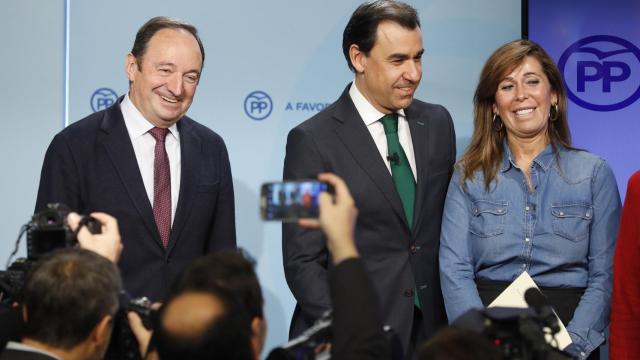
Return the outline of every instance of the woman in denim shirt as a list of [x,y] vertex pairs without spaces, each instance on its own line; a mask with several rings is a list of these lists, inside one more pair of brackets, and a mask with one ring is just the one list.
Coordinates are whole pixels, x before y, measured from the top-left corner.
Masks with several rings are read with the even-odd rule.
[[593,359],[598,356],[597,348],[605,341],[604,332],[609,320],[613,256],[619,219],[620,200],[613,172],[604,160],[592,154],[572,147],[566,112],[566,96],[560,73],[553,61],[539,45],[526,40],[517,40],[504,45],[494,52],[484,65],[474,97],[474,132],[469,147],[457,165],[449,187],[444,210],[439,257],[442,289],[448,317],[451,322],[467,310],[488,305],[506,286],[523,272],[527,271],[545,294],[567,327],[573,343],[565,350],[584,360],[593,352]]

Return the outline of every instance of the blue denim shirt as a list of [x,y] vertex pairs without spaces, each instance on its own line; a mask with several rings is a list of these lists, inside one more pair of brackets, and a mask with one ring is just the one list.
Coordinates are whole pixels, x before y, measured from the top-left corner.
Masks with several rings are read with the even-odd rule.
[[613,256],[619,222],[620,200],[614,175],[604,160],[587,152],[560,148],[558,161],[550,145],[534,159],[530,171],[533,192],[529,191],[525,175],[517,166],[506,143],[503,160],[488,193],[485,189],[482,171],[476,171],[474,181],[466,180],[466,190],[460,183],[460,169],[456,169],[449,185],[443,216],[439,258],[442,289],[448,318],[451,322],[470,308],[483,308],[476,286],[475,280],[512,281],[524,271],[528,272],[540,287],[581,287],[586,289],[567,328],[573,342],[569,351],[583,359],[605,340],[604,331],[608,324],[612,283]]

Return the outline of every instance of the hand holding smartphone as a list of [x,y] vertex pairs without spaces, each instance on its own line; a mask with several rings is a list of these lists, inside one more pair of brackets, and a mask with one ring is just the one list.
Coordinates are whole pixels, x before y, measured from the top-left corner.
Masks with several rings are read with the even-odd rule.
[[325,182],[309,179],[311,180],[303,180],[279,182],[272,182],[263,184],[261,190],[261,215],[263,220],[283,221],[284,222],[295,222],[299,219],[304,218],[318,218],[319,214],[319,209],[318,196],[323,190],[333,194],[333,188]]

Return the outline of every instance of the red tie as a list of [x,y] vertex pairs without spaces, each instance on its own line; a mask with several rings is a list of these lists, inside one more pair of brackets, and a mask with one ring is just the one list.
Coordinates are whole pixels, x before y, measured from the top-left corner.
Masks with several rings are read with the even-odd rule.
[[155,220],[164,247],[166,248],[169,241],[171,226],[171,188],[170,167],[167,154],[165,147],[165,139],[169,131],[168,129],[156,127],[148,131],[156,139],[155,149],[154,172],[154,187],[153,210]]

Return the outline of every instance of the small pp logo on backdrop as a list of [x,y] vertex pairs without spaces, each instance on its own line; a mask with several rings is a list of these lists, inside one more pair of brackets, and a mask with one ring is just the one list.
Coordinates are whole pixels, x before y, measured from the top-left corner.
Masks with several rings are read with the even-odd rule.
[[614,111],[627,107],[640,98],[640,49],[629,41],[616,36],[602,35],[585,37],[567,48],[559,59],[559,67],[563,75],[570,99],[579,106],[593,111]]
[[271,113],[273,109],[273,102],[270,96],[266,93],[262,91],[253,91],[245,98],[244,105],[244,109],[247,116],[254,120],[260,121],[266,119]]
[[95,91],[91,97],[91,107],[94,112],[106,109],[112,105],[117,101],[118,97],[115,91],[109,88],[100,88]]

